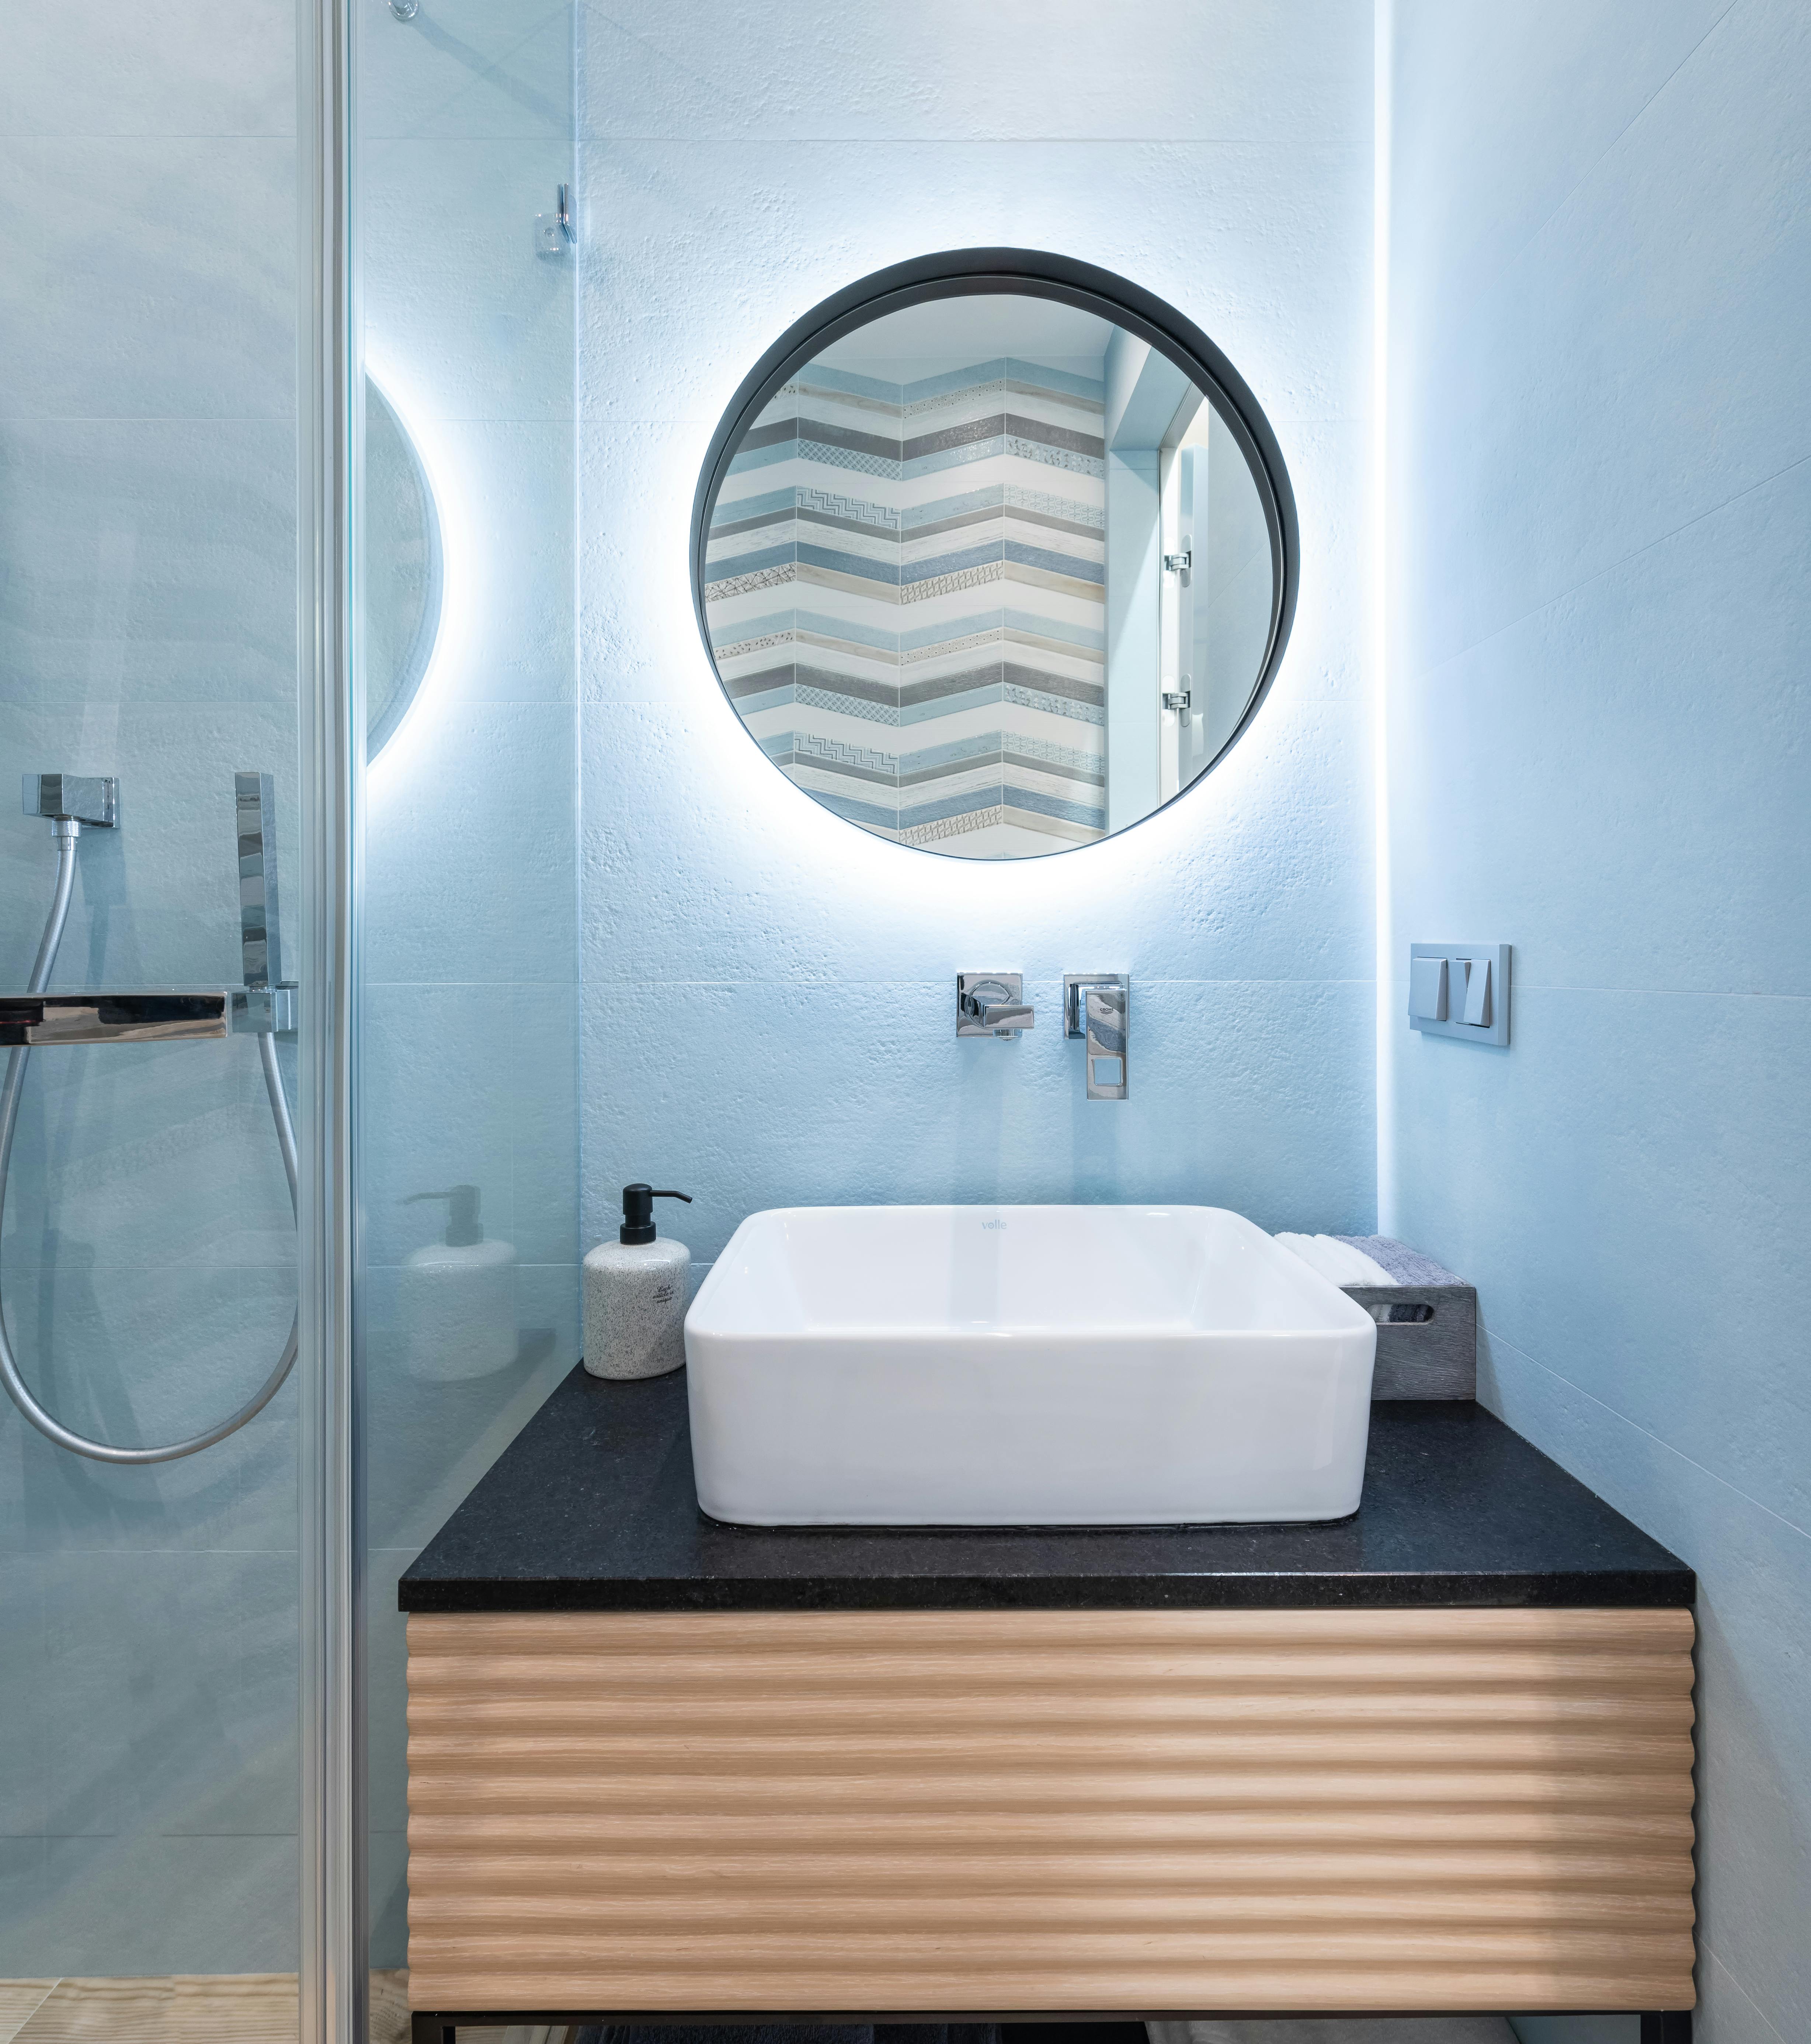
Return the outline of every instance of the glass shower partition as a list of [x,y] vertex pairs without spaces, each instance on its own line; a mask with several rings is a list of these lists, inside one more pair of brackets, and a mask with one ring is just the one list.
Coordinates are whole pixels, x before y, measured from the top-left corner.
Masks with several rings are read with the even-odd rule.
[[0,1418],[0,2038],[25,2044],[82,2034],[351,2041],[366,2027],[363,1899],[370,1900],[371,2036],[406,2028],[405,1720],[395,1577],[577,1354],[577,1009],[574,21],[570,2],[499,8],[484,0],[274,0],[251,9],[22,0],[6,8],[0,80],[0,1047],[12,1071],[0,1274],[9,1389]]
[[367,724],[360,1058],[369,1754],[369,1869],[374,2009],[400,2004],[407,1941],[405,1638],[396,1579],[577,1356],[578,1223],[575,300],[580,251],[574,175],[574,11],[570,0],[498,7],[485,0],[366,0],[358,13],[352,196],[358,245],[363,426],[356,501],[363,586],[353,642]]
[[297,635],[297,10],[284,0],[248,10],[68,2],[5,9],[0,99],[0,1055],[10,1070],[0,1283],[12,1394],[0,1403],[0,2034],[25,2043],[82,2034],[294,2036],[297,2021],[301,1692],[296,1231],[287,1125],[297,1099],[298,1016],[286,963],[316,906],[301,854]]

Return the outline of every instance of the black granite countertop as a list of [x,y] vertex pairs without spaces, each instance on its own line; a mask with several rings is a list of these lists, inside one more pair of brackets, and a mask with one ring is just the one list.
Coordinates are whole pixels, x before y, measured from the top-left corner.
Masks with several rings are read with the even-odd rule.
[[1373,1406],[1363,1504],[1352,1518],[1325,1524],[1157,1529],[751,1529],[705,1518],[696,1503],[684,1373],[632,1383],[594,1380],[578,1367],[559,1385],[400,1581],[399,1605],[410,1612],[1475,1605],[1690,1605],[1695,1578],[1679,1561],[1483,1408],[1466,1401],[1384,1401]]

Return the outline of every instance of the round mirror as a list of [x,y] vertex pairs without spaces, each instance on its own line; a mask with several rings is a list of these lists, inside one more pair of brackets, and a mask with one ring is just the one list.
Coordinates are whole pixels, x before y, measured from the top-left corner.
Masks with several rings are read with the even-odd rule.
[[402,720],[426,671],[437,634],[441,612],[442,569],[439,525],[433,492],[414,443],[384,394],[368,376],[366,381],[363,488],[363,639],[366,700],[367,759],[374,759]]
[[997,859],[1063,852],[1123,829],[1178,796],[1219,760],[1250,721],[1283,653],[1299,572],[1293,498],[1274,434],[1231,363],[1182,316],[1121,278],[1049,255],[980,250],[896,267],[838,294],[783,336],[746,381],[717,432],[700,481],[693,531],[694,593],[700,627],[727,697],[762,751],[802,790],[855,824],[904,845],[955,856]]

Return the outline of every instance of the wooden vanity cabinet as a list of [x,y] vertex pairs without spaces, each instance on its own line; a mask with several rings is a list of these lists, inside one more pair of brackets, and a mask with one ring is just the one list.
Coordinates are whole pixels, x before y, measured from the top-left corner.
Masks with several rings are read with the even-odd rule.
[[416,1613],[409,1620],[410,2004],[422,2011],[936,2012],[1690,2009],[1693,2000],[1692,1616],[1688,1608],[1441,1608]]

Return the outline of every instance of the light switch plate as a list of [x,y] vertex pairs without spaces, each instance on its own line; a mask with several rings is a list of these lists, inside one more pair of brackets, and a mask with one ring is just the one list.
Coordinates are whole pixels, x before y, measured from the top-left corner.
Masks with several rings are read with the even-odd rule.
[[[1511,947],[1505,943],[1411,943],[1410,961],[1410,993],[1409,1020],[1412,1028],[1477,1043],[1504,1047],[1509,1043]],[[1445,963],[1445,987],[1440,989],[1438,965]],[[1487,1016],[1487,1020],[1467,1021],[1467,1015]]]

